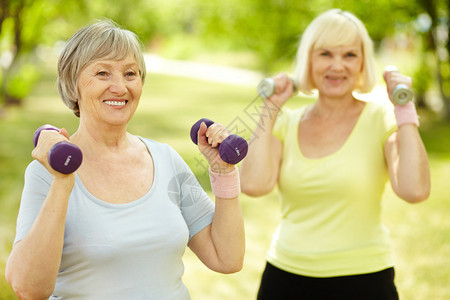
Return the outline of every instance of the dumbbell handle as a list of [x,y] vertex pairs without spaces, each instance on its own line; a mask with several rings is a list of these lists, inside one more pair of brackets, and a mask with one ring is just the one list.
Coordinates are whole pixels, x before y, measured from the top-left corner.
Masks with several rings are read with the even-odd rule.
[[[257,86],[257,91],[260,97],[264,99],[268,98],[273,95],[276,89],[275,81],[271,78],[265,78],[261,80]],[[297,90],[295,83],[295,82],[292,78],[288,78],[292,81],[293,85],[293,92],[295,93]]]
[[[400,105],[404,105],[411,101],[413,97],[413,93],[410,88],[406,85],[401,83],[401,84],[396,85],[392,93],[393,101],[398,104]],[[392,65],[389,65],[385,67],[385,72],[398,72],[398,68],[397,67]]]
[[[78,169],[82,162],[82,153],[79,147],[69,142],[65,141],[61,141],[52,146],[48,154],[48,160],[50,165],[54,170],[64,174],[69,174],[74,172]],[[48,124],[40,127],[35,131],[33,138],[33,143],[36,148],[40,134],[44,130],[53,130],[58,132],[61,130],[58,128]]]
[[[226,138],[220,143],[218,147],[220,157],[223,161],[233,165],[239,163],[246,155],[248,151],[248,145],[247,141],[243,138],[237,135],[232,134]],[[214,122],[206,118],[202,118],[193,125],[190,132],[191,139],[195,145],[198,143],[198,131],[203,121],[207,127],[211,126]]]

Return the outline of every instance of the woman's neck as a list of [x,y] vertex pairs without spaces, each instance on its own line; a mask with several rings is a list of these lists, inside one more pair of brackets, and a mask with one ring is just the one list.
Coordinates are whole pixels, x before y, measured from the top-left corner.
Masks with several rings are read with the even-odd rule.
[[84,120],[80,119],[80,124],[78,130],[72,135],[71,140],[78,145],[81,146],[85,145],[86,146],[93,150],[95,149],[105,151],[107,148],[111,151],[115,151],[128,148],[129,142],[129,138],[126,125],[117,126],[106,124],[87,124]]
[[347,97],[337,99],[335,98],[324,97],[319,95],[317,102],[312,107],[310,112],[315,116],[323,119],[327,119],[335,117],[340,117],[347,114],[355,109],[359,108],[363,103],[355,98],[351,95]]

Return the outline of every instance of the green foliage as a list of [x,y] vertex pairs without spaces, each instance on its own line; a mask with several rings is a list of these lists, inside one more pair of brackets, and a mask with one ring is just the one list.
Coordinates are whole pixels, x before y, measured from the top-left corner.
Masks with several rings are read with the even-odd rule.
[[434,77],[433,70],[434,65],[430,63],[430,57],[432,61],[433,56],[428,53],[423,53],[421,61],[415,72],[413,76],[414,89],[417,93],[422,94],[429,90]]
[[[136,0],[131,6],[128,0],[116,0],[113,5],[109,0],[84,0],[18,0],[10,2],[9,13],[3,23],[3,28],[0,34],[0,52],[7,49],[14,52],[14,23],[13,12],[23,3],[21,14],[20,52],[35,54],[42,44],[53,47],[57,41],[66,40],[77,30],[87,23],[100,18],[110,18],[124,27],[137,33],[149,51],[163,53],[170,58],[183,59],[211,59],[211,53],[233,52],[238,53],[251,53],[252,57],[248,62],[247,67],[259,69],[268,75],[282,70],[291,69],[301,34],[309,22],[320,13],[331,8],[339,8],[353,12],[364,22],[377,45],[381,45],[384,38],[399,32],[408,33],[414,30],[413,23],[418,15],[423,12],[417,3],[404,0],[365,0],[361,1],[343,0],[317,0],[308,2],[283,0],[231,0],[227,1],[215,0],[206,1],[200,0],[156,0],[152,1]],[[234,63],[227,60],[228,65]]]
[[17,68],[17,72],[13,72],[8,78],[6,84],[6,90],[8,95],[16,99],[22,99],[29,95],[30,92],[39,78],[40,74],[39,70],[35,64],[26,63]]

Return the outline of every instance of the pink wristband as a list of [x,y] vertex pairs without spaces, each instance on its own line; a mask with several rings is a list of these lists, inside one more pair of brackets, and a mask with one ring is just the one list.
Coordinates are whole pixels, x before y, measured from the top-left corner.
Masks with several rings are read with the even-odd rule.
[[213,194],[220,198],[229,199],[235,198],[239,196],[240,192],[240,180],[239,175],[238,168],[235,166],[233,171],[228,173],[219,173],[213,172],[210,168],[209,170],[211,186]]
[[419,123],[417,114],[416,109],[414,103],[411,101],[404,105],[395,105],[394,109],[394,113],[397,121],[397,126],[399,127],[405,124],[414,124],[419,127]]

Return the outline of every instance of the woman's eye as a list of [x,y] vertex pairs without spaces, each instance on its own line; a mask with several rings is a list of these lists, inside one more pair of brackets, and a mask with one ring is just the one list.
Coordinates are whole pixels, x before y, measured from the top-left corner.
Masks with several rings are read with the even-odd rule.
[[133,71],[129,71],[125,73],[125,78],[128,80],[134,80],[138,77],[139,73],[140,72]]
[[106,76],[107,76],[107,72],[105,71],[101,71],[97,72],[98,77],[99,76],[103,76],[101,77]]

